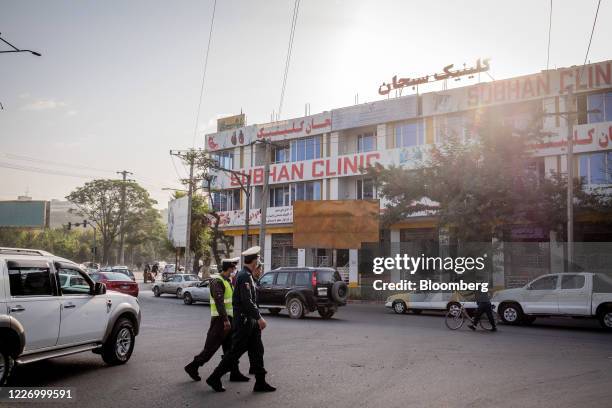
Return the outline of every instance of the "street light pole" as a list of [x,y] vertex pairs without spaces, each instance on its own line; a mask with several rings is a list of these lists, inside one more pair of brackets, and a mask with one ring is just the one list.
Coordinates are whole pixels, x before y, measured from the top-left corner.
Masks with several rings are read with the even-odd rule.
[[12,50],[2,51],[0,51],[0,53],[13,53],[28,52],[32,54],[33,55],[41,57],[40,56],[42,55],[40,53],[30,50],[24,49],[20,49],[15,46],[7,41],[1,37],[0,36],[0,40],[12,48]]

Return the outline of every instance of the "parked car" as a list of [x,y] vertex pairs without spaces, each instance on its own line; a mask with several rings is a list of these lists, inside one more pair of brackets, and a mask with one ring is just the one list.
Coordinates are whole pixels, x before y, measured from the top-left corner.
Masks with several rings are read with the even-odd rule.
[[[137,300],[130,296],[107,290],[103,284],[94,282],[76,263],[43,251],[26,249],[0,248],[0,385],[5,384],[14,366],[91,350],[100,355],[108,365],[125,364],[131,357],[140,325],[141,313]],[[62,275],[68,275],[62,286],[56,284],[62,281]]]
[[131,270],[126,266],[111,266],[113,267],[108,267],[101,270],[107,272],[112,272],[121,273],[126,275],[133,281],[135,281],[135,276]]
[[472,297],[466,297],[457,292],[432,292],[415,291],[411,292],[401,293],[387,297],[385,307],[393,309],[394,313],[401,314],[409,312],[416,314],[420,314],[423,310],[438,311],[449,311],[454,308],[459,308],[461,303],[467,309],[475,309],[477,306]]
[[181,298],[184,288],[192,286],[196,286],[200,281],[197,275],[189,274],[172,274],[165,280],[161,280],[163,282],[155,283],[152,289],[154,296],[158,297],[162,294],[174,294],[177,298]]
[[100,282],[106,285],[106,289],[120,292],[126,294],[136,297],[138,296],[139,292],[138,284],[130,279],[129,277],[122,273],[101,271],[90,275],[92,279],[96,282]]
[[62,288],[71,288],[73,289],[80,288],[86,291],[89,287],[87,281],[79,274],[71,274],[61,273],[57,276],[59,276],[59,283]]
[[510,324],[531,323],[538,317],[543,316],[555,317],[562,316],[597,318],[604,329],[612,330],[612,277],[608,275],[584,272],[579,273],[559,273],[540,276],[522,288],[501,290],[495,293],[492,299],[492,303],[503,322]]
[[198,283],[197,285],[193,286],[189,286],[183,289],[183,299],[185,304],[190,305],[196,302],[202,302],[210,304],[210,279],[208,279]]
[[346,305],[348,296],[348,287],[342,280],[340,275],[334,268],[291,267],[284,267],[268,272],[261,277],[257,290],[259,307],[268,309],[271,314],[278,314],[283,309],[287,309],[289,316],[295,319],[301,318],[307,313],[316,311],[325,319],[331,318],[340,306]]

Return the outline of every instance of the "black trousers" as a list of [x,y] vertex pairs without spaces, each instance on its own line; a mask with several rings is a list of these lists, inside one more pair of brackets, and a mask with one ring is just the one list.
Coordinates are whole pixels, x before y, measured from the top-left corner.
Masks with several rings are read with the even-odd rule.
[[211,376],[216,376],[220,377],[231,370],[238,362],[240,358],[244,353],[248,352],[251,368],[256,376],[266,374],[263,361],[264,349],[261,337],[261,331],[256,320],[242,316],[234,318],[231,350],[225,353],[220,363]]
[[492,326],[492,327],[496,327],[495,320],[492,311],[492,306],[490,302],[477,302],[478,307],[474,315],[474,326],[478,325],[478,324],[483,313],[485,313],[488,319]]
[[[194,362],[201,366],[208,362],[218,350],[221,347],[225,356],[230,351],[232,342],[232,335],[231,331],[227,332],[224,331],[224,327],[223,318],[217,316],[211,318],[211,323],[207,335],[204,347],[202,351],[198,355],[194,357]],[[231,371],[238,371],[238,359],[232,367]],[[228,317],[231,324],[232,322],[232,317]]]

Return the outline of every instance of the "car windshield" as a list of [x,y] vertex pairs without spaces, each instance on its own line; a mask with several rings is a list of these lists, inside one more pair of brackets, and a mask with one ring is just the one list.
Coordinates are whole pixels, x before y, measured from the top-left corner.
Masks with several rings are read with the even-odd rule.
[[187,281],[199,281],[198,277],[194,275],[186,275],[185,277],[184,275],[184,280]]
[[122,273],[108,272],[106,273],[103,274],[103,275],[107,280],[114,281],[124,281],[128,280],[126,275]]
[[133,273],[131,271],[127,269],[120,268],[118,269],[113,269],[112,272],[125,274],[130,275]]

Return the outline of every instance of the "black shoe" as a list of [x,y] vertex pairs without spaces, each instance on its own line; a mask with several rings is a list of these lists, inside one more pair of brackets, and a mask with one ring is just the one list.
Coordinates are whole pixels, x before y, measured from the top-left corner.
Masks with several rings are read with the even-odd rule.
[[223,387],[220,379],[212,376],[208,377],[210,378],[207,378],[206,382],[214,391],[219,392],[224,392],[226,391],[224,387]]
[[472,331],[476,331],[476,327],[473,325],[468,325],[468,329],[469,327]]
[[250,378],[246,376],[245,376],[239,371],[235,371],[230,374],[230,381],[233,382],[246,382],[250,381]]
[[188,364],[188,365],[184,367],[185,372],[195,381],[201,381],[201,378],[198,373],[198,366],[192,362]]
[[276,388],[272,386],[265,381],[265,375],[257,375],[256,377],[256,381],[253,390],[253,392],[272,392],[276,391]]

